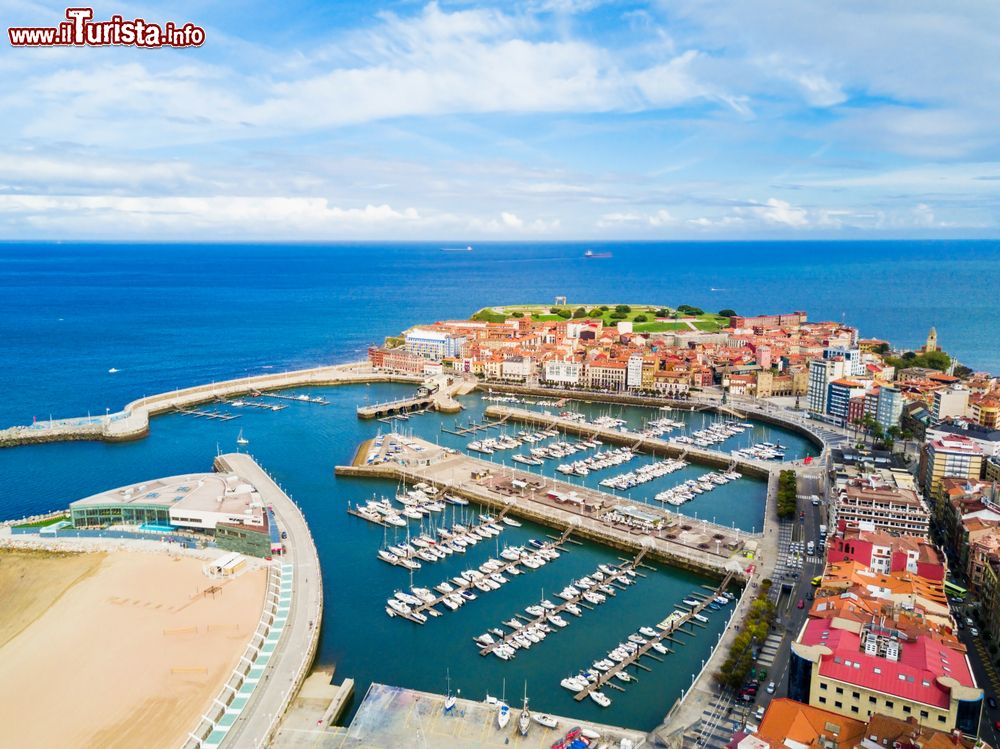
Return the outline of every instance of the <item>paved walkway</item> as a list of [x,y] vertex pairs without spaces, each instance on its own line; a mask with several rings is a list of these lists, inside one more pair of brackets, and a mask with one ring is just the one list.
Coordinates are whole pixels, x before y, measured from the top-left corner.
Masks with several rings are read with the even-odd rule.
[[244,454],[228,454],[217,457],[216,463],[220,469],[234,471],[254,485],[267,505],[272,507],[279,526],[287,535],[285,542],[287,554],[275,562],[283,566],[282,588],[291,592],[289,612],[281,637],[276,641],[268,663],[259,676],[258,684],[240,716],[228,730],[220,746],[237,748],[265,746],[278,723],[306,676],[315,656],[323,605],[321,572],[316,548],[304,517],[299,509],[251,457]]

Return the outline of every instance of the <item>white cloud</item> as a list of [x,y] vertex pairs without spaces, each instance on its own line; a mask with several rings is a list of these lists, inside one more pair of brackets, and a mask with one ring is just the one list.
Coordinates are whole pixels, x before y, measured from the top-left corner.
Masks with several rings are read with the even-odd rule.
[[798,228],[807,226],[809,222],[806,211],[801,208],[795,207],[786,201],[774,198],[769,198],[764,206],[756,207],[751,210],[768,223]]

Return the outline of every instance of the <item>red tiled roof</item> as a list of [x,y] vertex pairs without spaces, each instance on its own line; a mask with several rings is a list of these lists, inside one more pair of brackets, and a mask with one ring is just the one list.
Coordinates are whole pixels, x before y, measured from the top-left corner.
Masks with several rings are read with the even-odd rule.
[[902,642],[900,646],[900,660],[895,662],[881,657],[867,655],[862,651],[860,634],[841,629],[830,629],[827,620],[811,619],[807,625],[800,642],[809,645],[825,645],[833,651],[832,655],[823,655],[818,672],[823,676],[902,698],[947,709],[950,703],[950,691],[937,682],[938,676],[950,676],[963,685],[973,687],[975,684],[964,653],[949,647],[929,636],[918,636],[915,641]]

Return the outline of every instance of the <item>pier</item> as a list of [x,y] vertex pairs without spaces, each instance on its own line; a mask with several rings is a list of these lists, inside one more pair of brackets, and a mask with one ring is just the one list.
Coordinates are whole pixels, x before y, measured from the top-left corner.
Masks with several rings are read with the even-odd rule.
[[[695,616],[701,613],[716,597],[721,595],[732,581],[734,576],[730,571],[711,596],[705,596],[697,606],[674,622],[670,628],[662,631],[654,637],[648,638],[646,643],[642,645],[632,654],[606,671],[600,672],[596,682],[589,683],[587,687],[576,694],[573,698],[579,701],[585,699],[590,693],[603,687],[617,674],[631,665],[641,666],[639,658],[649,655],[654,643],[660,643],[665,639],[670,639],[672,632],[684,631],[679,628],[689,622],[697,623]],[[616,684],[612,684],[617,688],[622,689]]]
[[98,416],[51,420],[0,430],[0,447],[49,442],[84,440],[119,442],[140,439],[148,434],[150,417],[184,408],[188,408],[223,399],[308,386],[330,386],[346,384],[382,382],[399,382],[420,384],[424,379],[416,376],[391,374],[375,370],[366,361],[346,364],[247,377],[201,385],[141,398],[128,403],[121,411]]
[[458,376],[438,375],[424,382],[414,396],[381,403],[360,405],[356,410],[359,419],[381,419],[397,415],[408,414],[417,411],[435,410],[444,413],[457,413],[463,408],[454,396],[465,394],[475,389],[475,382]]
[[232,420],[238,418],[238,415],[216,410],[210,411],[194,408],[177,408],[176,412],[181,414],[190,415],[195,417],[226,421]]
[[[521,614],[515,614],[515,616],[525,621],[524,628],[530,628],[545,622],[548,617],[565,612],[570,605],[578,605],[590,609],[588,605],[584,603],[583,592],[573,599],[565,600],[552,609],[548,609],[541,615],[531,619]],[[610,585],[627,575],[627,570],[636,570],[646,553],[645,548],[637,556],[634,561],[619,567],[619,571],[610,576],[606,576],[602,582]],[[515,635],[520,632],[520,628],[513,628],[511,632],[506,635],[501,639],[480,648],[480,656],[487,656],[502,644],[509,644]],[[619,588],[620,591],[627,588]]]
[[440,490],[498,510],[510,505],[510,513],[561,530],[572,528],[576,536],[588,538],[634,555],[647,546],[649,556],[676,566],[721,576],[730,570],[746,576],[747,561],[738,553],[749,544],[757,544],[761,536],[681,515],[599,491],[497,464],[445,449],[421,439],[396,435],[385,435],[377,452],[369,449],[370,442],[362,443],[354,465],[336,467],[337,475],[380,478],[411,484],[424,482]]

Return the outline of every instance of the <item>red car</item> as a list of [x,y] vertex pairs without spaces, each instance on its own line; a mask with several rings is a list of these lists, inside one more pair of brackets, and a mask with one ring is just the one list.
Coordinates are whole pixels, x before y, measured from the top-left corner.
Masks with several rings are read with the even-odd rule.
[[797,606],[798,609],[803,609],[805,606],[804,599],[799,599]]

